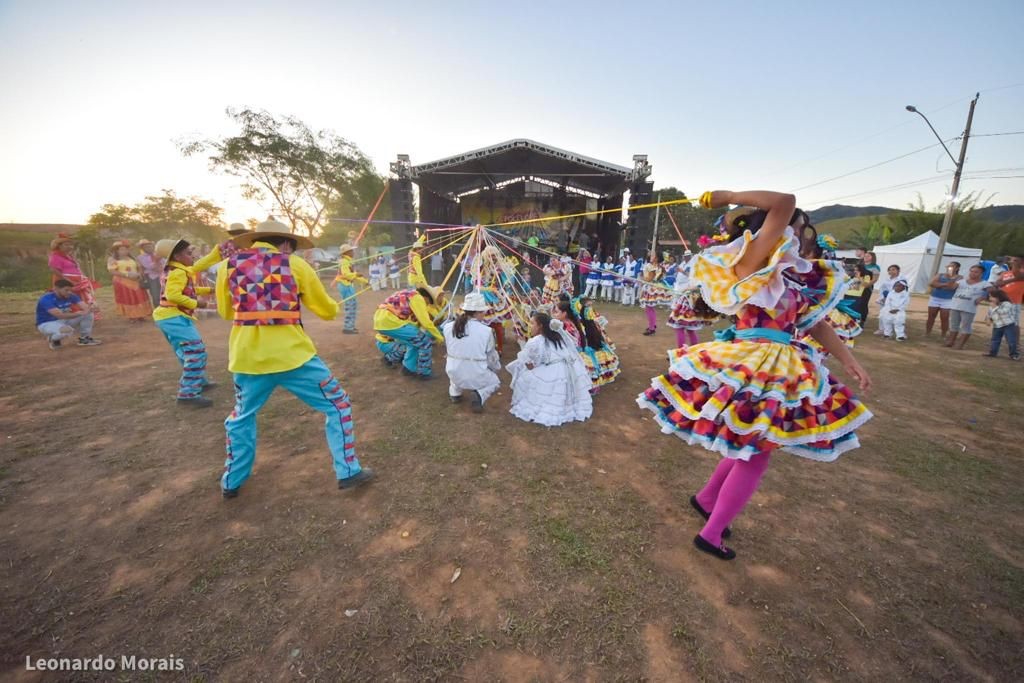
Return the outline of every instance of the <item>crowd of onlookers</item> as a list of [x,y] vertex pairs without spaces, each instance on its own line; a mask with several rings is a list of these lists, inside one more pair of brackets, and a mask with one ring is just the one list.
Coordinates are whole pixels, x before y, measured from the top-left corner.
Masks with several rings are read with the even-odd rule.
[[[1024,284],[1024,256],[1001,258],[994,264],[986,278],[985,269],[980,263],[971,265],[964,276],[961,262],[951,261],[929,283],[929,297],[925,331],[930,337],[938,320],[945,347],[963,350],[973,332],[980,304],[987,303],[986,324],[991,327],[991,337],[986,356],[997,356],[1005,339],[1009,357],[1015,361],[1020,359],[1020,322]],[[852,306],[860,315],[861,324],[866,327],[869,311],[868,302],[874,289],[878,290],[879,321],[875,334],[902,341],[907,339],[905,322],[911,284],[902,276],[898,265],[890,265],[883,277],[872,253],[868,252],[853,267],[853,274],[847,296],[852,302]]]

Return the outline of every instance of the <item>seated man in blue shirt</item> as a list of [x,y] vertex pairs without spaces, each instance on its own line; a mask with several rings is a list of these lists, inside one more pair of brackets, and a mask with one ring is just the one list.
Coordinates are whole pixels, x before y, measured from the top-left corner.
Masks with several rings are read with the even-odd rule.
[[93,313],[72,290],[74,284],[64,279],[58,279],[55,283],[52,291],[46,293],[38,300],[36,308],[36,328],[49,339],[49,349],[55,350],[61,347],[61,340],[75,331],[79,332],[78,345],[83,346],[99,345],[101,342],[90,337],[94,318]]

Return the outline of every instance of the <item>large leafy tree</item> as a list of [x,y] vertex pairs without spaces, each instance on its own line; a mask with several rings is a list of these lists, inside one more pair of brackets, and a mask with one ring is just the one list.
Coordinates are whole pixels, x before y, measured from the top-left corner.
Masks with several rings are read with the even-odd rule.
[[227,109],[227,115],[240,128],[237,134],[220,139],[194,140],[180,143],[179,148],[185,156],[206,154],[211,170],[242,178],[242,193],[246,198],[264,202],[269,210],[286,221],[293,232],[317,235],[327,222],[330,206],[337,204],[358,204],[362,202],[364,182],[367,176],[376,176],[370,160],[356,145],[330,131],[314,131],[301,121],[291,116],[278,118],[265,111]]
[[[705,209],[693,203],[683,203],[660,208],[662,213],[659,221],[658,240],[678,240],[678,235],[672,223],[673,218],[686,240],[695,252],[698,238],[703,234],[711,234],[715,231],[714,222],[727,210],[723,208],[715,209]],[[678,189],[671,186],[654,191],[653,197],[659,197],[664,202],[687,197],[685,193]]]

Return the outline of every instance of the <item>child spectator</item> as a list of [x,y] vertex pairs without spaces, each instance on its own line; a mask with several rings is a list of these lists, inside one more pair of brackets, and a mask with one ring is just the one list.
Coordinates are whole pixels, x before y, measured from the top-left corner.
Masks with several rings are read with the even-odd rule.
[[988,315],[988,322],[993,328],[989,352],[982,354],[989,357],[997,357],[1002,339],[1006,338],[1008,345],[1008,353],[1011,360],[1021,360],[1017,343],[1019,332],[1017,322],[1017,313],[1014,305],[1005,292],[996,289],[989,292],[989,299],[990,307]]
[[892,284],[892,289],[885,296],[880,314],[880,328],[884,337],[888,339],[895,335],[896,341],[903,341],[907,339],[905,330],[906,310],[909,303],[909,291],[906,279],[898,277]]

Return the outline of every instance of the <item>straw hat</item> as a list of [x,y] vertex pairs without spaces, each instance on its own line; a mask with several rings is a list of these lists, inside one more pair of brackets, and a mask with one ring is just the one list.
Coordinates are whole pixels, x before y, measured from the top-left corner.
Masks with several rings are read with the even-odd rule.
[[180,239],[162,239],[157,242],[154,249],[154,253],[161,258],[166,260],[170,260],[171,255],[177,251],[182,242],[186,242],[186,240]]
[[309,249],[314,247],[312,240],[307,237],[291,233],[287,226],[271,217],[266,221],[260,223],[254,231],[248,231],[233,238],[234,245],[242,249],[250,247],[254,242],[259,241],[261,237],[282,237],[295,240],[297,249]]
[[462,305],[462,310],[466,312],[480,312],[488,310],[489,307],[484,296],[480,293],[475,291],[467,294]]
[[147,239],[143,238],[144,239],[140,239],[136,244],[136,247],[140,248],[140,249],[148,245],[153,245],[155,244],[151,241]]
[[346,243],[341,245],[339,250],[339,254],[350,253],[355,251],[355,246],[351,244]]
[[50,246],[51,251],[55,251],[59,248],[61,244],[68,242],[73,242],[74,238],[70,236],[65,233],[58,233],[58,235],[51,241]]
[[240,223],[232,223],[229,227],[226,232],[232,237],[240,235],[249,232],[248,228],[244,224]]
[[439,286],[433,286],[425,285],[419,288],[428,293],[432,301],[435,305],[439,305],[445,301],[446,301],[446,295],[443,289]]

